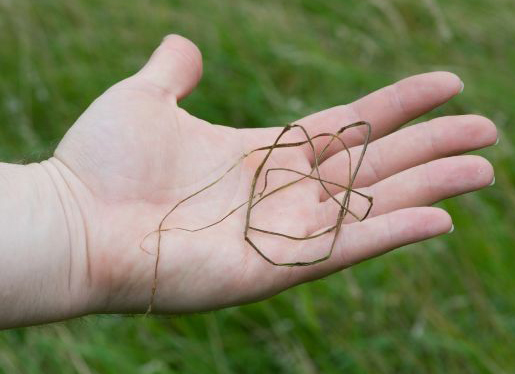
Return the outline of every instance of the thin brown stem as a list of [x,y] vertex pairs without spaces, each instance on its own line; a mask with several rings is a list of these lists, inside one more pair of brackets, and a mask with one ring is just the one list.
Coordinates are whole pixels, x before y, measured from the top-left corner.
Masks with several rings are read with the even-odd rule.
[[[368,217],[373,205],[373,198],[353,189],[353,185],[362,162],[370,139],[371,125],[363,120],[343,127],[335,133],[323,133],[310,137],[307,131],[301,124],[291,124],[284,127],[272,145],[257,148],[243,155],[219,177],[201,189],[189,195],[175,204],[164,216],[159,223],[158,228],[145,236],[140,244],[140,248],[147,253],[152,254],[142,244],[144,240],[154,233],[158,235],[157,241],[156,258],[154,265],[154,276],[147,314],[152,312],[158,284],[158,270],[161,251],[162,233],[167,231],[178,230],[190,232],[197,232],[217,225],[243,207],[247,206],[243,236],[244,240],[266,261],[275,266],[310,266],[326,260],[331,257],[343,221],[347,214],[351,214],[355,219],[362,221]],[[260,229],[251,225],[252,210],[259,203],[271,195],[287,188],[305,179],[318,181],[329,197],[340,206],[335,225],[314,234],[298,237],[282,233]],[[257,167],[251,182],[248,199],[233,208],[223,216],[214,222],[194,229],[179,227],[164,228],[165,221],[182,204],[212,187],[218,183],[248,157],[257,152],[266,152],[261,162]],[[249,237],[249,231],[253,231],[298,241],[305,241],[320,237],[332,232],[333,236],[330,247],[326,254],[321,257],[311,261],[302,261],[279,263],[274,261],[265,254]],[[257,183],[267,162],[275,149],[298,147],[308,146],[313,156],[313,166],[309,173],[305,173],[287,168],[268,168],[264,173],[264,182],[261,190],[256,193]],[[338,141],[348,157],[347,184],[343,185],[323,179],[320,174],[319,165],[323,157],[334,141]],[[357,127],[365,127],[367,131],[357,163],[353,171],[352,165],[351,152],[341,137],[346,130]],[[278,171],[293,172],[301,177],[266,192],[268,185],[269,173]],[[350,198],[352,193],[367,199],[368,205],[366,213],[361,217],[350,210]],[[280,143],[281,138],[288,132],[296,128],[300,129],[307,140],[287,143]],[[330,192],[326,185],[332,185],[346,192],[340,201]],[[330,139],[318,154],[313,140],[329,136]]]

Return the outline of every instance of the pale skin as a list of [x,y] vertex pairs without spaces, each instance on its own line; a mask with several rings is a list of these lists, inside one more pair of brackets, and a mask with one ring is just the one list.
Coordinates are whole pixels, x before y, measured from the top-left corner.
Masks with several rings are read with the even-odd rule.
[[[110,88],[85,111],[60,142],[52,159],[29,165],[0,164],[0,328],[51,322],[94,313],[144,313],[148,306],[154,275],[156,236],[151,234],[142,244],[151,254],[139,248],[144,236],[156,229],[162,217],[179,200],[211,182],[246,151],[273,143],[281,128],[240,129],[210,124],[184,111],[178,104],[198,83],[202,70],[201,54],[193,43],[177,35],[167,37],[140,72]],[[196,233],[172,231],[163,233],[154,311],[158,313],[185,313],[212,310],[264,299],[295,285],[324,276],[399,247],[447,233],[452,229],[452,219],[444,210],[429,206],[443,199],[487,187],[495,180],[492,165],[482,157],[461,154],[496,143],[497,131],[492,121],[477,115],[449,116],[399,129],[404,124],[456,96],[462,89],[462,81],[453,73],[435,72],[410,77],[348,104],[325,110],[297,121],[312,134],[337,131],[341,126],[364,119],[372,124],[372,139],[354,187],[375,199],[370,217],[362,222],[346,217],[330,259],[317,265],[305,267],[276,267],[263,260],[243,239],[244,208],[213,228]],[[262,228],[300,235],[312,233],[334,224],[338,210],[317,181],[304,181],[257,207],[252,220]],[[260,154],[252,156],[203,196],[181,207],[167,219],[165,226],[199,227],[217,219],[248,198],[252,174],[260,160]],[[306,243],[253,235],[276,262],[313,260],[329,248],[331,237],[327,235]],[[314,159],[306,146],[277,151],[267,167],[283,167],[308,172]],[[345,185],[347,153],[334,145],[319,165],[323,178]],[[345,133],[344,139],[353,156],[359,153],[364,134],[358,130]],[[279,185],[292,179],[290,173],[276,173],[272,183]],[[352,198],[351,209],[362,212],[365,202]],[[292,132],[285,140],[298,140],[301,134]],[[343,191],[332,185],[329,190],[338,197]],[[324,142],[315,142],[319,151]]]

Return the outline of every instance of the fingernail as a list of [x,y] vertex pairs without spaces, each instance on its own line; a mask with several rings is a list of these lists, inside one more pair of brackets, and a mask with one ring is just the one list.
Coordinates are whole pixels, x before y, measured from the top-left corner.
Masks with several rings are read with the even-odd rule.
[[496,181],[495,176],[494,176],[492,181],[489,185],[489,186],[493,186],[494,185]]
[[461,88],[459,92],[460,93],[462,93],[464,89],[464,83],[465,82],[461,81]]
[[161,42],[162,43],[163,43],[169,39],[170,39],[176,36],[177,35],[171,34],[167,34],[169,35],[164,36]]
[[498,136],[497,139],[495,143],[494,144],[494,145],[498,145],[500,141],[500,139]]
[[451,228],[447,233],[449,234],[453,232],[455,228],[453,223],[451,227]]

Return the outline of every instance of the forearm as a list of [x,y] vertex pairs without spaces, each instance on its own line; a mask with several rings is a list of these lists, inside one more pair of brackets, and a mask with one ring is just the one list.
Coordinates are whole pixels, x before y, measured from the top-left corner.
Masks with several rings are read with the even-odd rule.
[[61,320],[86,313],[86,307],[89,291],[87,285],[87,249],[80,210],[70,195],[65,182],[51,163],[45,161],[40,164],[20,165],[0,164],[0,234],[1,238],[0,251],[0,328],[5,328]]

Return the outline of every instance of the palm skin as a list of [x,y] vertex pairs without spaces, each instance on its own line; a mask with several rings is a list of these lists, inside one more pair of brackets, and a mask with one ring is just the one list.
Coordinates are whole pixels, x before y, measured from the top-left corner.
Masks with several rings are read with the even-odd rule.
[[[445,233],[452,227],[450,217],[440,209],[424,207],[444,198],[487,186],[493,178],[492,168],[486,160],[473,156],[460,156],[438,159],[493,144],[497,137],[495,127],[485,118],[474,116],[448,117],[389,134],[403,123],[441,104],[460,91],[460,80],[450,73],[435,73],[407,79],[350,105],[330,109],[300,120],[312,135],[322,132],[335,132],[341,126],[363,119],[372,122],[373,143],[356,183],[363,192],[373,196],[376,203],[370,218],[362,222],[346,221],[338,239],[333,256],[325,262],[309,267],[276,267],[263,260],[244,240],[245,207],[215,226],[199,232],[169,231],[162,234],[158,284],[154,308],[158,312],[187,312],[207,310],[263,299],[301,282],[320,277],[399,246]],[[112,87],[89,108],[66,135],[50,161],[59,170],[80,210],[83,221],[87,258],[83,261],[89,284],[95,291],[91,312],[144,312],[148,305],[153,280],[157,234],[148,236],[142,244],[151,254],[145,253],[140,247],[143,238],[158,227],[160,221],[173,205],[216,179],[244,153],[272,143],[280,132],[280,128],[239,130],[210,124],[189,114],[177,105],[177,100],[189,93],[201,76],[200,52],[188,41],[178,36],[167,37],[141,72]],[[256,206],[252,219],[260,228],[301,236],[334,224],[336,210],[315,181],[304,181]],[[262,157],[263,153],[247,158],[218,184],[181,206],[167,218],[164,227],[196,228],[213,222],[247,199],[253,174]],[[277,262],[311,260],[324,254],[330,247],[330,235],[309,242],[289,242],[279,238],[252,234],[267,254]],[[266,167],[283,167],[305,172],[310,171],[313,159],[306,146],[275,151]],[[320,167],[325,178],[343,183],[346,153],[334,147]],[[355,130],[344,139],[357,152],[364,136]],[[291,181],[292,174],[274,173],[271,187]],[[300,139],[300,133],[291,133],[286,139]],[[352,206],[361,211],[360,201]]]

